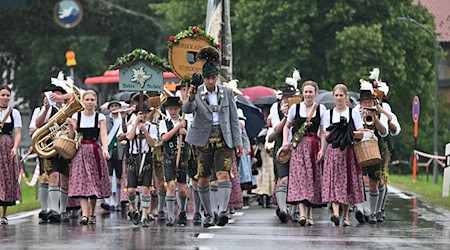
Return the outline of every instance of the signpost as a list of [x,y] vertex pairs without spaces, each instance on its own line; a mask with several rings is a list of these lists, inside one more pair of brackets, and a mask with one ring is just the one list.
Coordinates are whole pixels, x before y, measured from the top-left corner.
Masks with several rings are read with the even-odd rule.
[[450,143],[447,143],[445,149],[445,157],[446,155],[444,171],[443,183],[442,196],[444,197],[448,197],[450,192],[450,150]]
[[[420,104],[418,96],[415,96],[413,100],[412,107],[412,117],[414,124],[414,150],[417,150],[418,127],[419,116],[420,110]],[[413,181],[415,184],[417,177],[417,158],[414,152],[413,157]],[[427,181],[428,179],[428,172],[427,174]]]

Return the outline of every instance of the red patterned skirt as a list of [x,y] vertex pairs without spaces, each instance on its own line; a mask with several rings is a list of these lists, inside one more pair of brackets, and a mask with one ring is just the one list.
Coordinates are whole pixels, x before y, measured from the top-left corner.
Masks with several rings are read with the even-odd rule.
[[12,136],[2,134],[0,137],[0,206],[11,206],[16,205],[16,201],[20,200],[21,194],[20,189],[19,178],[19,174],[17,162],[17,159],[10,156],[11,150],[14,144]]

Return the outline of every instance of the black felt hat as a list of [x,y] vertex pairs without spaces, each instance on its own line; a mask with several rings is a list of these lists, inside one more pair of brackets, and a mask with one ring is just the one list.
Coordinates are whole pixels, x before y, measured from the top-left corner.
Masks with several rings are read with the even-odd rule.
[[184,82],[180,83],[180,84],[176,86],[176,90],[179,90],[184,87],[187,87],[189,85],[185,82]]
[[169,106],[177,106],[181,107],[182,103],[180,98],[176,96],[169,96],[164,104],[164,106],[168,107]]
[[114,99],[110,101],[109,100],[107,108],[109,109],[109,107],[113,104],[119,104],[117,105],[122,106],[121,102],[118,100]]
[[286,84],[283,84],[280,89],[281,93],[281,95],[294,95],[298,92],[297,91],[294,86]]
[[52,85],[50,86],[49,87],[42,90],[42,93],[46,92],[51,91],[51,92],[58,91],[62,92],[64,94],[68,93],[62,88],[63,87],[57,86]]
[[360,96],[359,100],[361,101],[362,100],[370,100],[374,99],[374,97],[371,91],[369,90],[361,90],[360,92]]

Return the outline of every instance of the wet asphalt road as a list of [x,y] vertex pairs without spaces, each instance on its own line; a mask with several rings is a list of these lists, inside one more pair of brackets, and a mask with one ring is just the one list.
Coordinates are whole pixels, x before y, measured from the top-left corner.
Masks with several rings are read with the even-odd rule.
[[[415,249],[450,249],[450,212],[422,203],[420,199],[391,188],[387,205],[387,220],[383,223],[375,225],[358,225],[352,212],[351,217],[352,226],[347,228],[334,226],[330,221],[330,210],[326,208],[313,209],[315,225],[311,227],[301,227],[295,223],[281,224],[275,215],[275,209],[261,208],[253,203],[250,208],[237,211],[230,223],[224,227],[218,227],[206,228],[189,225],[185,227],[166,227],[164,223],[152,222],[150,228],[145,229],[134,225],[126,219],[125,215],[117,212],[102,216],[97,215],[97,225],[80,226],[75,218],[68,223],[56,224],[39,224],[36,212],[31,215],[10,216],[10,225],[0,227],[0,249],[258,249]],[[192,215],[187,217],[192,220]]]

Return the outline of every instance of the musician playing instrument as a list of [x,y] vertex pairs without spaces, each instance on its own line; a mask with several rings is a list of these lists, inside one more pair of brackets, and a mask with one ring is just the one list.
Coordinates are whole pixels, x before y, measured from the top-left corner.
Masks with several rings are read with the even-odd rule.
[[199,52],[199,58],[206,61],[202,69],[202,74],[204,78],[203,84],[198,86],[191,85],[188,91],[190,95],[189,99],[183,105],[183,111],[186,113],[194,113],[194,117],[192,125],[186,139],[187,142],[198,147],[198,175],[199,177],[198,186],[200,198],[206,214],[203,226],[208,227],[215,225],[210,199],[210,179],[212,171],[216,171],[216,175],[218,180],[219,208],[220,213],[219,218],[218,225],[223,226],[228,222],[229,216],[227,210],[231,192],[230,172],[232,165],[232,154],[235,153],[239,157],[242,152],[242,140],[240,134],[240,128],[236,104],[231,89],[216,84],[220,70],[219,65],[220,56],[219,52],[213,47],[204,47]]
[[[82,216],[79,222],[81,225],[96,224],[95,208],[97,199],[106,198],[111,195],[111,186],[108,175],[107,159],[109,159],[107,131],[106,130],[106,117],[102,114],[95,111],[97,100],[97,95],[95,91],[91,90],[87,90],[82,94],[81,99],[84,106],[84,110],[73,114],[72,118],[67,118],[67,122],[69,127],[69,138],[75,138],[75,131],[83,136],[77,151],[71,162],[69,181],[70,183],[69,196],[72,197],[80,198],[80,202],[82,211]],[[100,138],[101,144],[99,143]]]
[[400,133],[401,127],[398,121],[397,116],[393,113],[389,104],[385,101],[387,98],[389,90],[389,87],[386,82],[379,81],[375,91],[378,91],[377,99],[381,104],[377,104],[377,109],[386,115],[381,117],[381,121],[388,124],[389,135],[384,138],[386,142],[385,152],[383,156],[382,161],[384,167],[382,172],[382,176],[379,183],[379,196],[376,211],[377,211],[376,216],[377,222],[383,222],[385,218],[385,203],[386,205],[388,186],[387,188],[388,180],[388,166],[389,166],[391,157],[390,157],[393,150],[393,144],[391,141],[391,137],[396,136]]
[[21,194],[20,189],[18,165],[17,164],[17,152],[21,137],[22,122],[20,113],[18,110],[8,106],[11,96],[11,89],[6,86],[1,86],[0,89],[0,172],[1,170],[0,179],[0,206],[2,206],[2,211],[0,224],[4,225],[8,224],[7,213],[7,207],[16,205],[16,201],[20,200]]
[[[68,222],[69,220],[66,210],[68,199],[69,177],[69,168],[70,160],[65,159],[59,155],[56,155],[52,157],[41,161],[41,170],[49,176],[48,191],[49,205],[49,210],[46,215],[43,210],[39,215],[43,222],[48,220],[51,222],[62,222],[60,221]],[[55,98],[58,96],[63,96],[67,92],[61,87],[53,86],[42,91],[44,98],[44,105],[35,121],[35,125],[38,129],[48,122],[50,118],[54,116],[63,106],[65,100],[62,98]],[[48,92],[52,93],[49,100],[44,93],[48,93]],[[48,104],[51,102],[55,104],[52,105]]]
[[[386,146],[383,138],[388,135],[388,126],[385,118],[380,118],[386,115],[386,114],[380,112],[377,108],[377,103],[375,97],[372,83],[360,79],[361,84],[360,95],[360,104],[355,107],[356,109],[360,110],[361,117],[363,121],[364,128],[370,130],[377,139],[382,158],[384,157],[384,149]],[[362,169],[369,176],[369,200],[370,206],[369,223],[372,224],[376,223],[377,204],[379,196],[379,192],[378,188],[383,168],[383,163],[379,163],[372,166],[368,166]],[[363,214],[359,203],[355,215],[359,223],[363,223],[364,221]]]
[[189,155],[189,145],[183,141],[181,147],[181,156],[178,167],[176,164],[177,151],[180,140],[180,135],[186,136],[190,125],[187,124],[186,120],[181,119],[180,113],[181,109],[181,101],[179,97],[169,97],[164,105],[165,105],[170,117],[161,121],[159,131],[160,136],[164,143],[164,170],[165,180],[167,183],[166,205],[168,214],[166,222],[166,226],[173,226],[175,222],[175,204],[176,198],[175,193],[176,189],[178,190],[179,202],[179,213],[177,223],[183,226],[187,224],[186,209],[187,211],[187,194],[186,190],[187,176],[187,167]]
[[350,226],[350,221],[348,217],[349,209],[349,204],[357,204],[363,202],[364,198],[364,189],[361,170],[356,161],[352,145],[354,138],[363,138],[363,133],[359,130],[363,129],[362,121],[358,110],[350,108],[345,104],[348,98],[348,90],[344,84],[337,84],[333,89],[333,97],[336,107],[326,111],[323,124],[328,144],[324,158],[322,189],[322,202],[327,203],[331,202],[333,213],[331,220],[337,227],[339,224],[339,205],[343,204],[343,226]]
[[[148,217],[151,199],[150,192],[150,188],[152,184],[152,164],[153,166],[152,154],[153,148],[156,144],[157,137],[158,137],[155,125],[151,123],[148,114],[151,110],[145,102],[141,110],[138,106],[136,118],[127,128],[127,138],[129,141],[129,156],[127,159],[127,192],[129,204],[129,210],[128,214],[135,225],[139,224],[140,221],[143,227],[149,227],[150,222]],[[142,186],[142,198],[141,202],[142,212],[139,220],[139,211],[136,202],[136,189],[138,186]]]
[[[272,126],[269,130],[268,142],[274,142],[273,157],[274,170],[276,178],[276,197],[278,208],[277,206],[276,214],[282,223],[287,223],[290,214],[294,221],[298,221],[300,218],[298,211],[298,206],[290,206],[290,212],[287,211],[287,190],[289,171],[289,162],[283,163],[279,161],[276,156],[278,149],[282,147],[283,141],[283,129],[287,120],[286,118],[289,107],[288,106],[288,99],[296,95],[298,91],[297,86],[297,81],[300,80],[300,76],[295,78],[287,77],[281,88],[281,100],[273,104],[270,109],[270,113],[268,119],[268,123]],[[298,71],[294,71],[294,73],[299,75]]]
[[[312,206],[322,204],[321,192],[322,180],[322,169],[320,163],[324,155],[325,136],[323,130],[323,124],[326,108],[324,105],[315,103],[314,98],[318,92],[318,86],[316,82],[312,81],[307,81],[303,83],[302,90],[304,101],[299,104],[292,105],[287,116],[287,121],[283,130],[283,150],[289,150],[293,143],[289,143],[288,136],[292,127],[292,135],[294,139],[301,138],[296,143],[296,147],[292,149],[289,170],[287,202],[296,206],[299,205],[300,211],[300,217],[299,222],[301,226],[311,226],[314,224],[312,216]],[[320,140],[318,136],[320,132]]]

